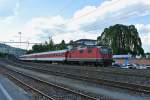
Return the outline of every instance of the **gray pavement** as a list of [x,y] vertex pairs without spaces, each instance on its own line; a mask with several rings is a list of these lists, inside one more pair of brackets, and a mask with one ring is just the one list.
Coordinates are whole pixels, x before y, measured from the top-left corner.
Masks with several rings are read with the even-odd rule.
[[5,77],[1,75],[0,76],[0,100],[29,100],[29,98],[26,92],[17,86],[15,84]]
[[9,68],[23,72],[29,75],[31,75],[37,78],[38,78],[51,82],[65,85],[66,86],[67,86],[77,89],[88,92],[88,93],[92,93],[102,95],[104,95],[108,97],[112,98],[116,100],[150,100],[150,96],[146,97],[141,96],[137,94],[138,95],[134,94],[134,95],[129,93],[115,90],[107,89],[108,88],[97,87],[93,85],[92,87],[92,85],[82,81],[71,79],[63,77],[51,75],[44,74],[37,72],[33,72],[35,71],[20,68],[11,66],[11,65],[5,63],[4,65]]

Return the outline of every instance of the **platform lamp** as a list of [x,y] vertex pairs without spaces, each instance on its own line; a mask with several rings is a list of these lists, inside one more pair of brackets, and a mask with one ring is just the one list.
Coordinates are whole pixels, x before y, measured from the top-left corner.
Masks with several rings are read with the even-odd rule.
[[20,49],[21,47],[21,34],[23,33],[19,32],[18,33],[20,36]]

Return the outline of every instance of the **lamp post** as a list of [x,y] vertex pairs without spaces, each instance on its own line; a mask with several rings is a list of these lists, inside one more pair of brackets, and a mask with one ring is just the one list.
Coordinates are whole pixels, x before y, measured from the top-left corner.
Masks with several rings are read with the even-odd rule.
[[20,49],[21,47],[21,34],[23,33],[19,32],[18,33],[20,36]]
[[27,40],[27,41],[26,44],[27,42],[26,48],[26,52],[28,50],[29,44],[29,40]]
[[[15,52],[13,48],[11,48],[10,50],[9,48],[9,53],[14,54],[15,54]],[[15,42],[13,41],[15,40],[10,40],[11,43]],[[12,46],[13,46],[13,45],[12,44]]]

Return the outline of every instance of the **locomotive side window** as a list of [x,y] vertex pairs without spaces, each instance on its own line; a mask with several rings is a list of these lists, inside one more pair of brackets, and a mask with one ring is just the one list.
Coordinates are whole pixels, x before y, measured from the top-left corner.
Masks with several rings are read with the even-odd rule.
[[79,50],[80,53],[83,53],[83,50]]
[[88,53],[92,53],[92,49],[88,49]]

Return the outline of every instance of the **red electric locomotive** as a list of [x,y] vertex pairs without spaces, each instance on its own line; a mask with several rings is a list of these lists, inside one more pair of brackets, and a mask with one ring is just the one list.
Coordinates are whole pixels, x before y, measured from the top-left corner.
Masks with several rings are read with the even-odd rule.
[[96,65],[111,65],[113,60],[112,59],[112,52],[111,48],[104,46],[88,46],[86,47],[75,49],[70,50],[67,55],[67,61],[70,62],[74,62],[85,63],[89,63],[93,64],[92,63]]

